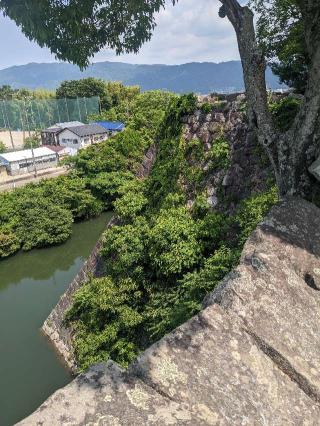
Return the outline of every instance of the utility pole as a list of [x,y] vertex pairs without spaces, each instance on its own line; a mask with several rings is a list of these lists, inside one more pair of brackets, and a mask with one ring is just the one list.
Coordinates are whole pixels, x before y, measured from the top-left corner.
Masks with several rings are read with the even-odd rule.
[[33,142],[31,140],[31,147],[32,157],[34,169],[34,175],[36,179],[37,177],[37,171],[35,159],[33,146]]

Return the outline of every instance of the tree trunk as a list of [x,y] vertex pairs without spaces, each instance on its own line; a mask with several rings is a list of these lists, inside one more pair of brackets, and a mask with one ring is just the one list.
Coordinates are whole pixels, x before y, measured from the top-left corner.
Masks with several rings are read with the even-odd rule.
[[[243,7],[235,0],[220,0],[222,7],[219,12],[221,17],[227,16],[235,29],[243,70],[248,107],[249,126],[256,131],[259,141],[265,149],[273,167],[280,197],[288,195],[298,195],[306,197],[310,191],[311,181],[307,169],[318,153],[316,131],[319,121],[320,99],[320,53],[319,30],[319,5],[315,5],[318,0],[307,0],[308,5],[304,10],[307,24],[306,39],[309,52],[312,59],[308,86],[303,103],[293,126],[287,133],[281,133],[275,126],[268,108],[266,84],[265,78],[266,62],[256,40],[253,18],[253,13],[247,6]],[[314,13],[316,7],[318,14]]]

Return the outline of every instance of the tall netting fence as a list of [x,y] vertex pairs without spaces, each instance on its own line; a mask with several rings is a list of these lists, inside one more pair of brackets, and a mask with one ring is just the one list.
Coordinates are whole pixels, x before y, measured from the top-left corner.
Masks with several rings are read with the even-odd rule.
[[43,129],[57,123],[72,121],[79,121],[87,124],[90,115],[98,114],[100,110],[100,101],[99,97],[89,97],[91,98],[61,99],[39,99],[11,100],[0,100],[0,128],[18,131],[25,130],[30,131]]

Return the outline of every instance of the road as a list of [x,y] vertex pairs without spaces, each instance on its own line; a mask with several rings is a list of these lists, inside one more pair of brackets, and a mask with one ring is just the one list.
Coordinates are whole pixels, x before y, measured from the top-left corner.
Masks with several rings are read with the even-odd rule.
[[38,182],[43,179],[48,179],[67,174],[69,170],[64,167],[58,167],[56,168],[38,171],[38,176],[35,178],[33,173],[25,174],[27,175],[13,177],[9,175],[10,180],[0,183],[0,192],[13,190],[13,189],[24,186],[29,183],[34,183]]

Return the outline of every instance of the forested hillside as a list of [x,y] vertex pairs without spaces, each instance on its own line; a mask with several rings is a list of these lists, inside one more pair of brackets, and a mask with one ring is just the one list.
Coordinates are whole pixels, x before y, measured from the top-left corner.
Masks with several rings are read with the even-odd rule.
[[[90,77],[99,78],[110,81],[120,81],[127,85],[139,85],[143,91],[157,89],[168,90],[178,93],[185,93],[192,92],[199,93],[243,91],[244,87],[241,64],[239,60],[220,63],[191,63],[179,65],[139,65],[111,62],[97,62],[82,71],[76,66],[65,63],[33,63],[0,70],[0,85],[7,84],[18,88],[22,87],[56,89],[62,81]],[[267,81],[270,89],[277,89],[281,87],[276,76],[268,68],[267,75]]]

